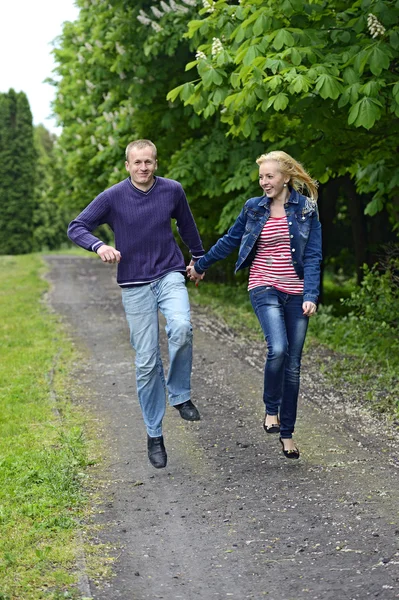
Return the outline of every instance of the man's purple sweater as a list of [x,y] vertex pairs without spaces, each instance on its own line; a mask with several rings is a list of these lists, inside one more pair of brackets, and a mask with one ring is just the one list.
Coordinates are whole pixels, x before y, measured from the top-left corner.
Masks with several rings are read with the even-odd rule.
[[120,286],[126,286],[154,281],[170,272],[177,271],[185,273],[185,264],[183,255],[174,237],[171,226],[171,219],[175,219],[180,236],[194,258],[199,258],[204,252],[198,231],[181,184],[173,180],[160,177],[156,177],[153,185],[146,193],[133,186],[129,177],[98,195],[68,226],[68,237],[78,245],[88,250],[95,251],[104,243],[91,233],[97,226],[107,223],[114,232],[116,249],[121,253],[121,260],[118,266],[117,281]]

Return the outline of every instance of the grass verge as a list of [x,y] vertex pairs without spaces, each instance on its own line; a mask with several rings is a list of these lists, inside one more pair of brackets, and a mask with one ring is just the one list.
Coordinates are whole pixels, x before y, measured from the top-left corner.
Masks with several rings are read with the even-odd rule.
[[74,585],[78,577],[75,560],[78,551],[77,530],[77,519],[81,516],[85,498],[81,483],[83,472],[89,461],[83,426],[83,417],[78,408],[70,403],[67,392],[69,371],[75,356],[71,343],[63,333],[55,317],[48,312],[41,299],[48,286],[42,277],[44,266],[39,255],[0,257],[0,341],[1,354],[0,369],[0,600],[27,600],[75,598]]
[[[392,419],[399,420],[399,357],[392,344],[389,357],[387,356],[383,341],[379,344],[377,335],[367,335],[373,341],[365,346],[366,333],[359,329],[359,323],[355,323],[346,317],[334,316],[328,307],[322,307],[319,314],[310,320],[309,330],[304,351],[311,351],[314,356],[323,355],[318,350],[322,345],[335,353],[335,358],[324,365],[320,359],[320,368],[333,384],[347,391],[349,396],[358,398],[360,403],[379,413],[385,413]],[[230,286],[207,282],[203,282],[196,288],[192,285],[188,286],[191,301],[200,306],[208,307],[239,335],[253,339],[263,339],[258,321],[253,311],[245,285]]]

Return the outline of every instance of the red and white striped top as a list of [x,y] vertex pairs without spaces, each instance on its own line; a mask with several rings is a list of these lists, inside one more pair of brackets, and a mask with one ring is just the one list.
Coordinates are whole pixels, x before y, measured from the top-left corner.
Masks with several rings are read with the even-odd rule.
[[258,286],[272,286],[285,293],[292,294],[303,294],[303,280],[300,280],[292,264],[290,241],[288,225],[286,216],[282,217],[270,217],[264,226],[258,239],[256,253],[255,257],[250,268],[248,290],[252,289]]

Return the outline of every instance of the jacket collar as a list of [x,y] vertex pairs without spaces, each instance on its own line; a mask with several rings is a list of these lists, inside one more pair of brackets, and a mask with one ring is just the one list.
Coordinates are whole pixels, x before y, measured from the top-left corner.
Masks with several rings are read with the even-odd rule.
[[[299,194],[295,189],[291,188],[290,187],[291,192],[287,202],[287,204],[298,204],[299,202]],[[259,206],[266,206],[266,208],[270,208],[271,199],[266,196],[264,196],[260,198],[258,205]]]

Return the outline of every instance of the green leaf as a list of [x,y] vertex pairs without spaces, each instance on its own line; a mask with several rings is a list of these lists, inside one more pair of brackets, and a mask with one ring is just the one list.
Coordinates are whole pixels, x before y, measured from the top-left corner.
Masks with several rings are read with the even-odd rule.
[[268,68],[275,74],[291,66],[287,62],[279,59],[275,59],[267,58],[265,66],[265,68]]
[[347,31],[342,32],[344,33],[340,33],[339,38],[339,40],[345,44],[349,42],[351,38],[351,36],[349,32]]
[[396,50],[398,50],[399,48],[399,32],[396,30],[392,30],[389,35],[390,37],[390,45]]
[[245,29],[241,24],[233,33],[231,37],[239,44],[244,40],[246,36],[246,31]]
[[296,66],[300,65],[302,61],[302,57],[299,51],[295,48],[291,48],[290,54],[292,63]]
[[291,92],[298,93],[304,92],[306,93],[308,92],[312,83],[307,77],[301,74],[298,74],[292,81],[289,88]]
[[364,49],[358,53],[355,59],[354,64],[355,70],[360,74],[358,75],[362,75],[365,67],[369,59],[372,49],[368,48]]
[[211,67],[206,70],[202,76],[202,81],[205,89],[206,89],[212,86],[213,82],[213,72],[216,70],[212,67]]
[[393,87],[392,94],[393,92],[393,96],[396,102],[399,104],[399,82],[397,82]]
[[287,95],[283,93],[279,93],[276,97],[275,102],[274,100],[273,106],[276,111],[284,110],[288,105],[289,104],[289,100]]
[[257,19],[253,26],[253,33],[255,36],[259,36],[265,32],[270,26],[269,18],[263,13]]
[[379,119],[381,115],[381,103],[374,98],[364,97],[353,106],[352,107],[349,113],[348,119],[348,123],[353,125],[356,127],[363,127],[369,130],[374,125],[375,121]]
[[276,88],[280,86],[282,82],[282,78],[281,75],[277,75],[266,78],[265,81],[266,86],[274,91],[276,90]]
[[242,6],[238,5],[235,12],[236,14],[236,19],[237,17],[240,21],[241,20],[245,19],[246,15]]
[[326,73],[319,76],[316,81],[316,88],[320,94],[323,99],[331,98],[336,100],[342,91],[342,86],[337,80],[337,79]]
[[284,46],[293,46],[295,42],[293,37],[291,33],[285,29],[280,29],[275,37],[273,42],[273,46],[276,50],[280,50]]
[[229,94],[231,95],[227,96],[224,102],[225,106],[228,107],[232,104],[236,104],[237,101],[237,104],[240,97],[241,92],[237,92],[239,93]]
[[233,88],[236,89],[240,87],[240,80],[241,82],[240,74],[236,72],[233,72],[230,77],[230,82]]
[[371,72],[375,75],[380,75],[382,71],[388,69],[390,64],[390,58],[388,54],[382,50],[381,46],[376,46],[371,50],[370,61],[370,68]]
[[270,97],[267,104],[267,108],[273,106],[274,110],[278,111],[282,111],[283,110],[288,106],[289,102],[288,96],[284,93],[281,92],[278,94]]
[[254,60],[260,53],[256,45],[251,45],[248,49],[243,59],[243,64],[247,66],[251,65]]
[[212,76],[212,80],[215,85],[220,85],[223,81],[223,77],[225,74],[225,72],[223,70],[219,69],[213,69],[211,70]]
[[188,31],[187,33],[188,37],[193,37],[193,36],[198,29],[203,25],[203,21],[201,20],[193,20],[189,22],[188,27]]
[[174,102],[180,94],[185,86],[187,84],[183,84],[171,90],[167,95],[166,99],[169,101]]
[[194,84],[191,82],[187,82],[189,83],[184,84],[180,96],[183,100],[183,101],[187,101],[194,92],[195,90]]
[[204,110],[203,113],[204,118],[208,118],[214,114],[216,110],[215,106],[212,104],[208,104]]
[[251,120],[252,119],[243,117],[243,118],[241,121],[241,129],[245,137],[249,137],[251,135],[252,131],[252,125]]
[[348,68],[345,68],[342,74],[343,79],[346,84],[353,84],[359,81],[359,77],[357,72],[351,67],[346,67]]
[[213,102],[217,105],[221,104],[224,100],[227,94],[227,92],[226,88],[219,88],[214,92],[213,97]]
[[365,84],[360,87],[359,92],[365,96],[372,97],[377,97],[381,89],[381,80],[370,80]]
[[267,91],[264,85],[263,84],[255,87],[254,90],[255,93],[258,98],[263,100],[263,99],[267,98]]
[[352,105],[356,103],[358,99],[359,95],[359,91],[361,86],[360,82],[356,82],[349,86],[344,90],[338,103],[338,107],[341,108],[345,106],[345,105],[349,103]]
[[372,201],[368,203],[364,211],[364,214],[371,216],[375,215],[383,209],[384,205],[382,199],[377,197],[372,200]]
[[186,64],[185,69],[185,71],[191,70],[193,67],[197,66],[198,62],[197,60],[190,62]]

